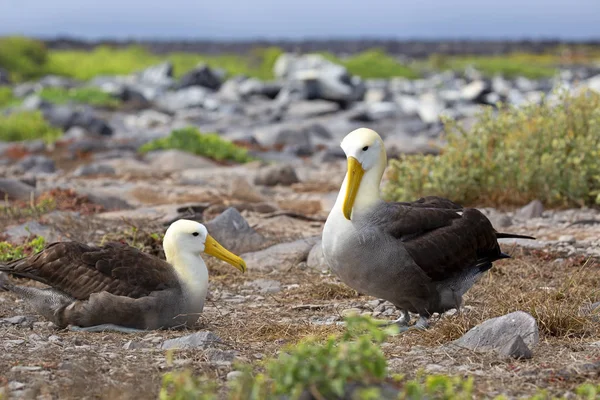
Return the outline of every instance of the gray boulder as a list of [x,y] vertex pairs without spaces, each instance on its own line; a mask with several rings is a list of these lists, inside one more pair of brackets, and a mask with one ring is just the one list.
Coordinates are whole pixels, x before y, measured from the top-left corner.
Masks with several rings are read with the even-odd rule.
[[201,86],[213,90],[219,90],[223,82],[224,74],[219,71],[214,70],[204,63],[199,65],[181,77],[175,88],[180,89],[195,86]]
[[516,214],[517,217],[523,219],[539,218],[543,216],[544,207],[540,200],[535,199],[517,211]]
[[[525,347],[529,348],[538,344],[539,340],[539,333],[537,323],[534,317],[527,313],[522,311],[517,311],[503,316],[490,319],[473,328],[460,338],[451,343],[457,346],[475,351],[486,352],[493,351],[507,355],[527,355]],[[517,337],[520,337],[521,343]]]
[[173,66],[171,62],[166,62],[146,68],[138,74],[138,78],[141,83],[156,86],[169,86],[173,84]]
[[252,228],[239,212],[234,208],[230,207],[212,220],[205,223],[208,233],[226,248],[232,252],[238,254],[255,251],[262,248],[268,244],[268,240]]
[[24,158],[18,162],[16,166],[18,170],[24,173],[30,173],[34,174],[45,173],[52,173],[56,171],[55,164],[53,160],[45,156],[39,155],[29,155]]
[[199,107],[204,107],[208,99],[209,92],[208,89],[198,86],[191,87],[188,87],[175,91],[166,92],[158,97],[155,101],[157,106],[167,111],[172,112],[188,108]]
[[334,63],[317,54],[296,55],[289,53],[285,53],[278,58],[274,66],[274,73],[277,78],[288,81],[294,89],[302,93],[302,97],[309,100],[318,99],[333,101],[345,107],[354,102],[363,98],[366,90],[364,82],[357,77],[351,77],[345,67]]
[[255,185],[274,186],[278,185],[287,186],[300,182],[295,170],[291,165],[283,164],[277,164],[265,167],[258,171],[257,175],[254,181]]
[[35,193],[36,191],[35,187],[29,185],[21,181],[16,179],[6,178],[0,178],[0,198],[3,199],[7,196],[9,200],[26,200],[30,199],[32,193]]
[[165,350],[172,349],[184,349],[207,348],[222,342],[220,338],[213,333],[209,331],[200,331],[202,332],[197,332],[190,335],[164,341],[161,346],[161,349]]
[[307,260],[308,254],[319,239],[318,235],[304,239],[301,239],[293,242],[277,244],[266,249],[250,253],[243,254],[242,257],[251,269],[257,271],[287,270],[296,266],[302,262]]

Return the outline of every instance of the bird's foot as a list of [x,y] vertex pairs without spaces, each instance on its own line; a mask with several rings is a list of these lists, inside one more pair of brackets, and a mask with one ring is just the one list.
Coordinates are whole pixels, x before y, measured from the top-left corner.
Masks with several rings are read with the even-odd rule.
[[389,326],[395,324],[399,326],[401,328],[408,327],[409,325],[410,319],[410,315],[408,311],[402,310],[400,310],[400,317],[397,319],[392,321],[387,325]]
[[140,333],[147,332],[147,330],[133,328],[112,324],[102,324],[98,325],[86,327],[83,327],[70,325],[69,328],[70,331],[79,332],[116,332],[128,334],[135,333]]
[[414,326],[415,329],[424,330],[425,330],[429,329],[430,325],[428,319],[428,318],[421,316],[417,322]]

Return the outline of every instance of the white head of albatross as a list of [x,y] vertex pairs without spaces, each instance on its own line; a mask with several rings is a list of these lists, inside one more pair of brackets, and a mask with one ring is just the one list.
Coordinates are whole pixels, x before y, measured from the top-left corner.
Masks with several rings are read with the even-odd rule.
[[170,225],[164,236],[163,243],[166,259],[174,268],[183,284],[203,297],[205,297],[208,283],[208,271],[205,263],[201,257],[202,252],[225,261],[244,273],[247,268],[243,259],[227,250],[210,235],[203,224],[190,220],[180,219]]
[[387,164],[387,158],[383,140],[375,131],[367,128],[360,128],[349,133],[342,141],[341,146],[347,157],[348,164],[346,177],[342,186],[346,190],[339,193],[342,198],[342,213],[346,219],[351,220],[352,211],[366,208],[379,201],[379,185]]

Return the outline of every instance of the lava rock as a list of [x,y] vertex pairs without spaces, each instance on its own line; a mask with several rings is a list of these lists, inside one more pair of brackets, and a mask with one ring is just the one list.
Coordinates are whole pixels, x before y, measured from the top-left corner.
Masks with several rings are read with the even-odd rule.
[[201,331],[193,334],[177,338],[164,341],[161,346],[161,349],[165,350],[172,349],[182,349],[205,348],[211,347],[213,345],[221,342],[221,339],[213,333],[209,331]]
[[490,351],[509,353],[516,348],[523,349],[516,338],[518,335],[527,347],[535,346],[539,341],[539,333],[537,323],[534,317],[527,313],[522,311],[517,311],[500,317],[490,319],[473,328],[460,338],[451,343],[452,344],[475,351],[479,351],[483,352]]
[[266,167],[258,171],[257,175],[254,181],[255,185],[274,186],[278,185],[287,186],[300,182],[295,170],[292,166],[285,164],[279,164]]
[[292,268],[304,261],[306,261],[310,251],[320,238],[316,236],[291,242],[277,244],[266,249],[255,252],[242,254],[242,257],[248,265],[252,265],[252,269],[258,271],[285,270]]
[[234,253],[239,254],[254,251],[264,247],[268,243],[267,239],[253,229],[238,211],[234,208],[230,207],[221,214],[205,224],[208,231],[214,238],[226,248]]

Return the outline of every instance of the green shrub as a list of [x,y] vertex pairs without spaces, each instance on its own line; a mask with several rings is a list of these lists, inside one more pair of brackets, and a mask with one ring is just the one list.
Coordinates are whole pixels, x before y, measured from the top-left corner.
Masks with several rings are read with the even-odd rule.
[[22,258],[29,255],[34,254],[44,249],[46,245],[46,241],[44,237],[39,236],[26,243],[22,245],[14,245],[4,241],[0,241],[0,261],[6,262]]
[[35,78],[44,75],[44,69],[47,59],[47,51],[45,45],[40,41],[20,36],[12,36],[0,38],[0,67],[4,68],[11,74],[11,78],[17,81]]
[[351,74],[359,76],[363,78],[383,78],[402,77],[412,79],[416,79],[421,76],[417,71],[405,65],[401,64],[398,60],[379,49],[368,50],[352,56],[341,62],[348,70]]
[[9,87],[4,87],[0,86],[0,108],[10,107],[11,106],[18,105],[20,102],[20,100],[14,97],[12,89]]
[[438,70],[454,70],[458,72],[464,71],[466,67],[471,66],[475,68],[487,76],[501,75],[510,78],[521,76],[533,79],[547,78],[555,75],[557,71],[556,66],[562,61],[559,57],[552,54],[539,54],[513,53],[499,56],[460,56],[452,57],[438,54],[434,54],[429,57],[429,65]]
[[243,163],[253,160],[248,154],[247,150],[219,137],[217,133],[202,134],[196,127],[189,127],[172,131],[169,136],[151,141],[140,148],[140,152],[145,152],[162,149],[178,149],[219,161],[228,160]]
[[42,139],[48,142],[54,141],[62,135],[62,130],[51,126],[44,118],[41,112],[37,111],[22,111],[20,112],[15,112],[5,116],[0,114],[0,141],[6,142]]
[[125,48],[117,49],[106,46],[100,46],[91,51],[57,50],[50,51],[47,69],[48,73],[76,78],[82,80],[88,80],[99,75],[127,75],[164,61],[172,61],[174,77],[179,77],[195,67],[200,63],[205,63],[211,67],[224,69],[229,75],[244,75],[256,77],[262,79],[273,79],[273,66],[276,59],[282,52],[280,48],[273,47],[262,49],[255,49],[247,56],[234,54],[204,55],[194,53],[176,52],[162,56],[154,54],[139,46],[132,46]]
[[455,121],[445,119],[445,129],[448,142],[439,155],[407,155],[391,162],[390,180],[385,189],[387,199],[403,201],[414,199],[424,195],[440,195],[465,204],[519,205],[537,198],[549,206],[563,206],[600,204],[600,95],[593,92],[587,92],[574,96],[560,93],[558,105],[553,106],[544,101],[542,105],[529,105],[521,108],[502,106],[496,115],[490,108],[484,111],[471,129],[465,130]]
[[95,87],[85,87],[69,89],[54,87],[48,87],[43,89],[40,93],[41,98],[55,104],[76,103],[88,104],[95,106],[115,108],[119,106],[120,101],[109,94]]

